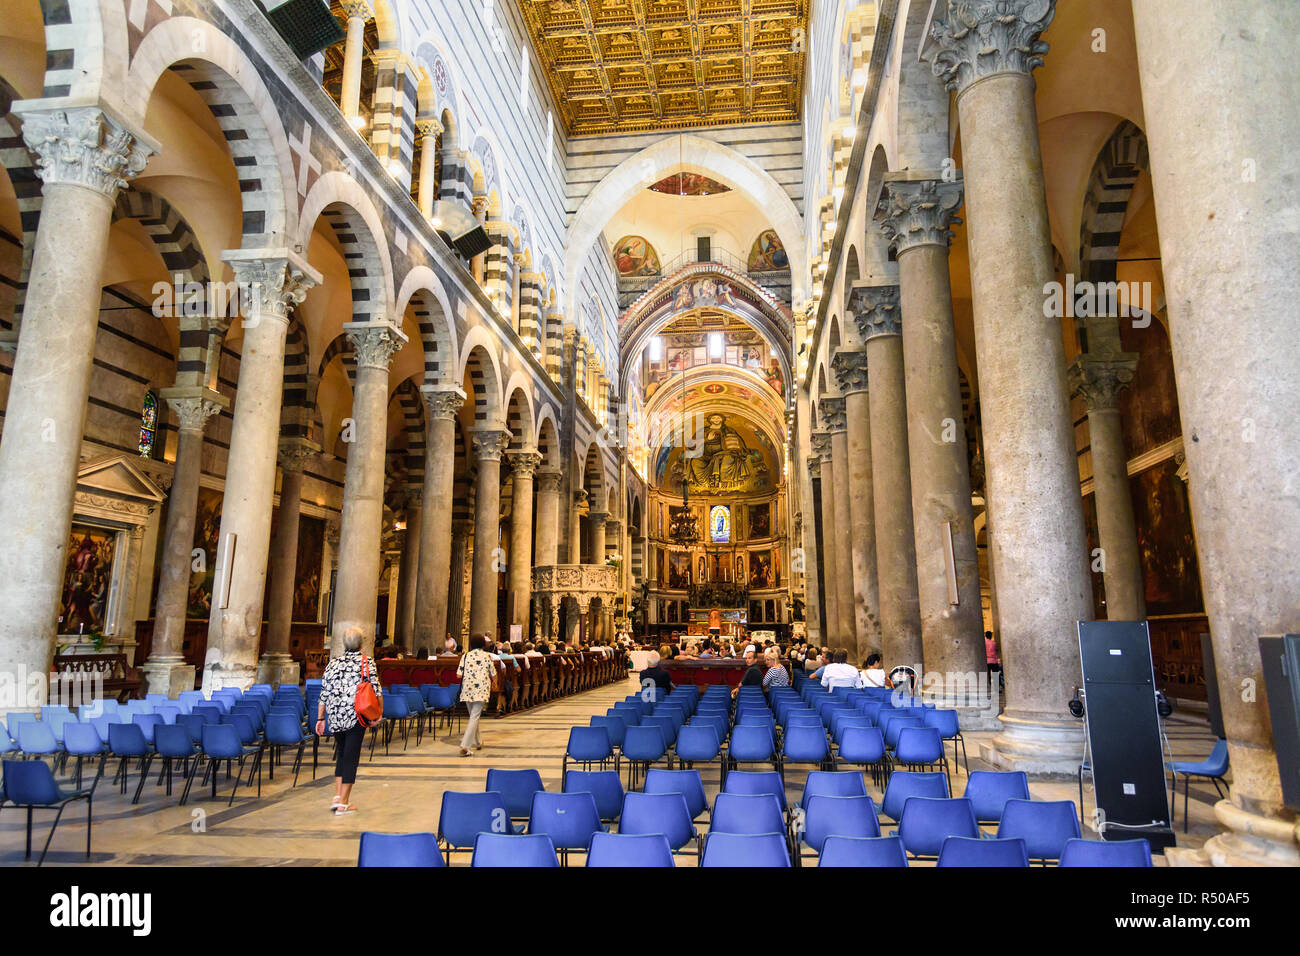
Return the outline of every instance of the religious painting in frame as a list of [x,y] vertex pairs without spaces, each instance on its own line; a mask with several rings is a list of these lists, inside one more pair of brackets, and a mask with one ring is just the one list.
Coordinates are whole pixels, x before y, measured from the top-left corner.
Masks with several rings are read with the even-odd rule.
[[760,504],[752,504],[748,506],[749,538],[754,539],[766,538],[771,536],[771,525],[770,518],[771,514],[770,503],[765,502]]
[[190,579],[187,612],[188,618],[207,619],[210,614],[222,509],[223,495],[217,490],[200,487],[197,499],[195,525],[194,548],[201,550],[204,560],[200,570],[194,570],[193,564]]
[[81,524],[73,524],[71,528],[61,596],[59,632],[63,633],[102,632],[106,626],[108,605],[112,584],[113,565],[116,553],[117,531]]
[[773,586],[772,570],[772,554],[769,550],[762,551],[750,551],[749,556],[749,584],[752,589],[765,589]]
[[318,618],[320,604],[321,574],[323,554],[324,519],[304,515],[300,518],[292,617],[294,621],[315,622]]
[[667,586],[671,589],[683,589],[689,586],[691,570],[690,563],[690,555],[685,552],[669,552]]

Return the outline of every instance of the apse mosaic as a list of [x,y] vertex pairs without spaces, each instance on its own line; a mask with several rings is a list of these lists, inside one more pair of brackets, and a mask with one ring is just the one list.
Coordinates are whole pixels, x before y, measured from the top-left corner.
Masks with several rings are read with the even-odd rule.
[[772,490],[777,474],[775,450],[766,435],[739,417],[719,412],[704,415],[701,429],[694,434],[686,449],[667,446],[661,449],[656,462],[656,483],[669,494],[681,494],[684,487],[693,495],[756,494]]

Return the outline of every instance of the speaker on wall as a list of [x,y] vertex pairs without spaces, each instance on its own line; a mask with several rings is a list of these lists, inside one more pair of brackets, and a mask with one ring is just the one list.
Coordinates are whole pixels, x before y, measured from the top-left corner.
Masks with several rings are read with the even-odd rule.
[[1300,634],[1290,634],[1283,636],[1260,637],[1259,642],[1263,675],[1284,802],[1290,808],[1300,811]]

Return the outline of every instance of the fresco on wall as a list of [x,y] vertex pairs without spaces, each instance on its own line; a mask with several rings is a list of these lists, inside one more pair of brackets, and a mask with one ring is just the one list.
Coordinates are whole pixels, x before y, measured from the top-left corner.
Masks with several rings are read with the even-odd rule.
[[775,271],[789,268],[788,256],[780,239],[774,230],[768,229],[759,234],[751,248],[748,259],[748,270],[752,272],[757,271]]
[[202,549],[205,559],[205,570],[201,572],[192,571],[190,579],[187,617],[207,619],[210,613],[223,498],[221,491],[200,487],[197,500],[195,527],[194,548]]
[[70,534],[61,599],[59,633],[102,631],[105,626],[117,535],[114,531],[77,524],[72,524]]
[[681,172],[669,175],[649,186],[650,190],[670,195],[693,196],[705,196],[728,192],[731,188],[700,173]]
[[1124,349],[1139,355],[1136,377],[1130,386],[1119,394],[1119,408],[1126,449],[1130,457],[1135,457],[1179,437],[1181,428],[1169,338],[1160,322],[1152,317],[1149,327],[1138,329],[1130,322],[1121,322],[1121,342]]
[[629,235],[620,239],[614,244],[613,255],[614,264],[621,277],[651,276],[660,274],[661,268],[657,252],[645,238],[637,235]]
[[1202,613],[1204,608],[1186,484],[1177,476],[1178,462],[1172,458],[1130,478],[1140,559],[1143,567],[1147,616]]
[[692,281],[684,281],[675,288],[673,302],[673,310],[679,312],[697,308],[724,305],[736,309],[738,305],[733,295],[733,286],[728,282],[706,276]]

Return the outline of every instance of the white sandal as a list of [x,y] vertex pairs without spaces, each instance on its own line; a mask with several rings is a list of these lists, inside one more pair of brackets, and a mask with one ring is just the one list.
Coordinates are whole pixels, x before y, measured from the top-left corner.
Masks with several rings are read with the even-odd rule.
[[357,806],[350,804],[338,804],[334,810],[336,816],[348,814],[352,814],[357,812]]

